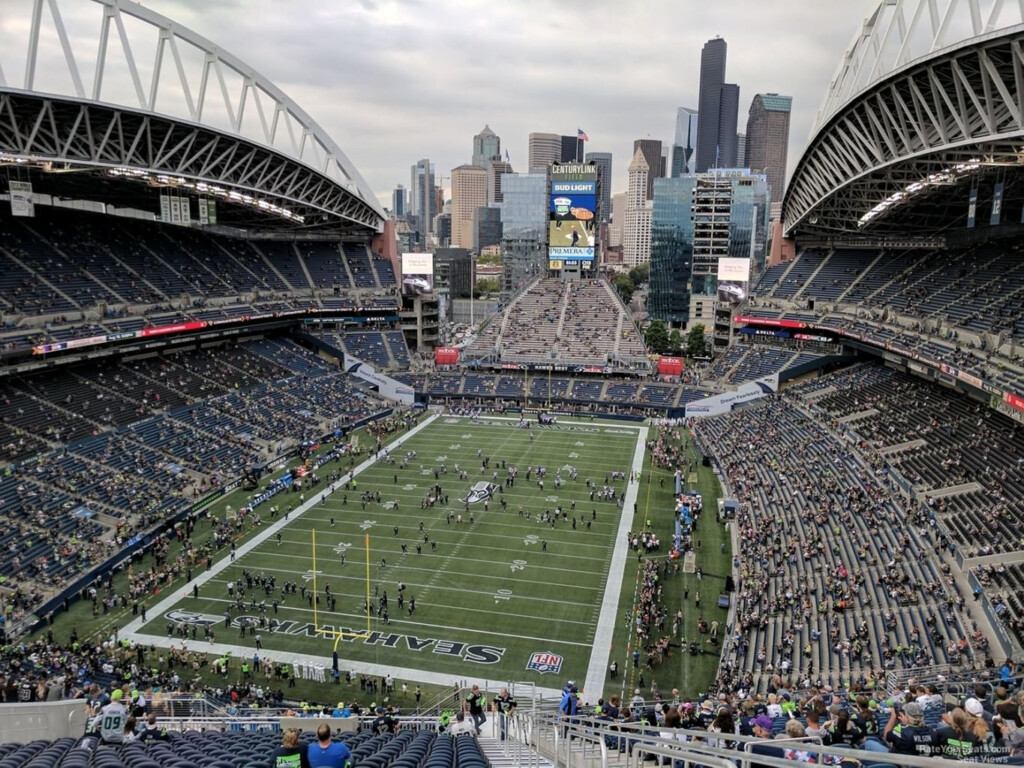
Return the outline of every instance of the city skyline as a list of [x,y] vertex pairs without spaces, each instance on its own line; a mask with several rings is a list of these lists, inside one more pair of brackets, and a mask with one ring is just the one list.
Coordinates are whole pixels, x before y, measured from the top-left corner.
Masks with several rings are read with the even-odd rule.
[[[700,53],[705,42],[718,34],[729,42],[728,82],[739,84],[741,121],[755,93],[778,92],[793,96],[788,174],[801,154],[816,112],[844,50],[877,0],[863,0],[837,5],[788,0],[767,4],[751,0],[723,4],[654,0],[639,7],[610,0],[570,0],[555,7],[537,0],[488,6],[462,0],[440,7],[412,0],[363,0],[348,4],[303,0],[285,4],[262,0],[232,0],[204,5],[187,0],[145,0],[144,4],[192,28],[267,76],[327,130],[367,181],[381,204],[389,208],[395,184],[408,184],[409,167],[422,157],[434,162],[439,178],[472,159],[472,138],[486,123],[498,135],[514,169],[527,171],[527,142],[530,131],[546,130],[570,136],[580,127],[590,136],[583,152],[610,152],[614,157],[612,194],[625,191],[633,141],[642,137],[671,142],[678,106],[697,108]],[[582,13],[590,43],[559,59],[557,77],[551,54],[562,46],[564,28],[579,24]],[[94,24],[92,10],[61,2],[69,37]],[[40,73],[59,70],[63,57],[59,44],[40,47]],[[0,29],[0,44],[28,33],[10,25]],[[111,81],[109,89],[131,90],[131,84]],[[78,62],[90,74],[91,62]],[[19,73],[4,72],[10,81]]]

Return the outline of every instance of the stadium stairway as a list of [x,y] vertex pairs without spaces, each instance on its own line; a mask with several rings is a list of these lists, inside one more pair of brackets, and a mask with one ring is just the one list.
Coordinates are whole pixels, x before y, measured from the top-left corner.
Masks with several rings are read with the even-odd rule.
[[523,745],[521,750],[517,750],[515,745],[500,741],[497,737],[481,735],[477,740],[481,751],[491,768],[518,768],[525,765],[534,766],[538,768],[554,768],[553,763],[527,747]]
[[826,266],[835,255],[836,251],[832,248],[817,267],[807,278],[803,284],[792,297],[795,300],[799,298],[806,288],[812,284],[818,275]]
[[856,277],[842,292],[836,299],[836,303],[842,303],[850,292],[861,280],[863,276],[870,273],[887,254],[886,250],[879,250],[878,254],[874,258],[865,269],[860,272]]

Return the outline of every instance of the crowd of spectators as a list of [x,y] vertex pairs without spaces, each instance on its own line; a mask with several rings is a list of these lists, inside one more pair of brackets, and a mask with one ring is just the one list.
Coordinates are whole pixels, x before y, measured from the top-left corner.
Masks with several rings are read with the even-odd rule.
[[468,348],[467,353],[472,359],[493,359],[505,362],[561,363],[600,366],[612,365],[639,370],[649,369],[645,345],[632,319],[605,280],[566,281],[556,278],[542,278],[512,300],[499,316],[491,319]]
[[737,614],[722,678],[728,685],[762,686],[775,672],[806,684],[815,681],[866,688],[877,683],[887,672],[942,664],[954,669],[970,668],[988,655],[987,641],[972,623],[975,619],[947,564],[937,557],[948,543],[930,522],[926,509],[897,493],[880,459],[860,453],[802,409],[798,393],[774,396],[741,411],[696,422],[697,440],[703,452],[716,457],[732,492],[737,498],[735,567],[738,572]]
[[[87,364],[59,376],[21,377],[5,384],[1,395],[18,409],[4,408],[0,420],[10,436],[6,454],[12,459],[0,481],[0,497],[8,524],[0,541],[0,576],[13,586],[38,582],[57,588],[111,556],[120,543],[189,508],[207,494],[242,476],[251,465],[263,463],[295,444],[311,441],[387,408],[383,401],[356,385],[350,377],[321,365],[317,356],[292,342],[263,341],[117,363]],[[123,418],[107,425],[83,401],[101,395],[127,403]],[[46,443],[66,436],[57,448]],[[14,440],[19,435],[31,436],[32,440]]]

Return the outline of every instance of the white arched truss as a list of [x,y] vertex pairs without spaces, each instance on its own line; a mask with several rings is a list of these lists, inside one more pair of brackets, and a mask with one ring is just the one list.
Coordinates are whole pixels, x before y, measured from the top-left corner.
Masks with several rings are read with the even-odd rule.
[[[358,208],[357,223],[379,228],[385,216],[373,193],[343,151],[309,115],[263,75],[207,39],[132,0],[95,0],[75,3],[73,10],[80,15],[82,7],[95,9],[95,18],[70,33],[65,16],[68,4],[52,0],[22,0],[23,17],[18,19],[28,30],[23,60],[14,60],[19,51],[8,45],[0,45],[0,90],[14,99],[29,92],[40,97],[40,128],[66,140],[49,159],[73,161],[59,152],[61,146],[77,146],[79,155],[90,153],[81,143],[108,139],[85,132],[88,113],[110,117],[119,110],[130,123],[151,129],[170,121],[178,123],[177,132],[192,132],[194,138],[177,147],[177,163],[199,171],[219,157],[222,168],[237,164],[241,154],[250,153],[272,172],[276,187],[264,191],[278,195],[282,179],[318,187],[320,195],[311,207],[322,210],[324,200],[346,201],[339,209],[323,211],[348,218]],[[77,113],[72,126],[46,125],[45,115],[56,110],[66,114]],[[46,60],[46,67],[61,69],[61,77],[43,78],[41,48],[46,43],[57,53]],[[7,136],[4,145],[26,143],[23,123],[19,133]],[[8,112],[8,127],[25,113]],[[299,180],[296,169],[310,172],[311,180]],[[203,150],[202,157],[189,157],[190,147]],[[248,181],[259,181],[259,173],[248,173]],[[8,17],[18,16],[7,6],[3,13]],[[287,198],[301,189],[293,183]],[[211,181],[227,183],[229,179],[210,177]],[[325,181],[335,188],[333,195],[326,190]],[[126,149],[137,150],[128,139]],[[96,159],[98,144],[90,148]],[[238,146],[229,148],[233,137]]]
[[[911,204],[931,202],[963,180],[993,167],[1021,166],[1024,159],[1024,24],[952,44],[874,80],[838,106],[830,101],[838,92],[836,82],[826,101],[828,117],[816,129],[790,181],[783,206],[783,222],[786,233],[837,235],[862,233],[881,234],[887,229],[906,232],[915,227],[923,231],[934,224],[924,216],[892,217],[894,211],[915,210]],[[853,68],[843,77],[854,77]],[[941,215],[933,206],[932,216]]]

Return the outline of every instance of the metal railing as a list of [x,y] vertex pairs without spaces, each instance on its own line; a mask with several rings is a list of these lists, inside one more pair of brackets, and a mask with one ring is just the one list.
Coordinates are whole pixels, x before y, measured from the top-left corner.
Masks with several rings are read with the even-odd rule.
[[[755,766],[771,766],[775,768],[792,768],[795,762],[781,751],[787,748],[796,748],[812,757],[816,763],[857,760],[864,764],[875,763],[910,768],[949,768],[949,761],[941,757],[912,756],[822,745],[814,738],[788,738],[772,739],[680,729],[670,729],[638,723],[618,723],[587,718],[568,718],[539,714],[532,724],[533,744],[539,753],[561,768],[641,768],[649,757],[675,768],[689,768],[693,766],[715,766],[719,768],[751,768]],[[717,745],[727,740],[734,746]]]

